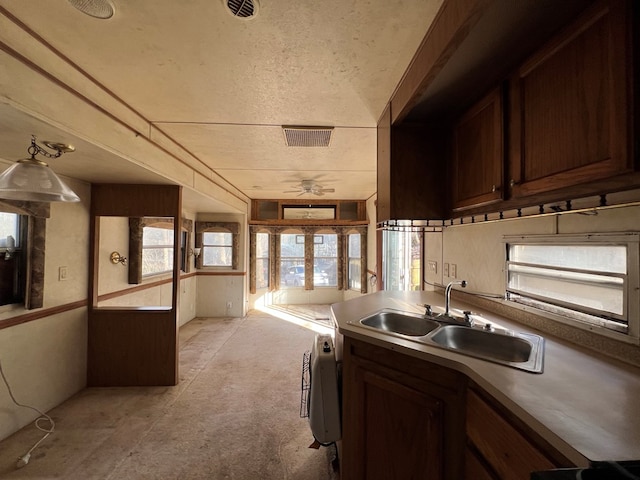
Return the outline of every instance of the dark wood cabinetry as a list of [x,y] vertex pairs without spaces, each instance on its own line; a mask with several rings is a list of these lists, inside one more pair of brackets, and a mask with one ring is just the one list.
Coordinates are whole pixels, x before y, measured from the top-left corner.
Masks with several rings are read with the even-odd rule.
[[467,448],[465,456],[465,478],[504,480],[514,480],[529,479],[531,472],[573,466],[569,461],[539,439],[535,438],[533,432],[529,432],[515,424],[513,419],[498,411],[493,402],[475,389],[469,389],[467,393],[466,420]]
[[[603,179],[632,170],[633,166],[630,143],[631,133],[631,89],[630,4],[624,1],[612,0],[597,3],[586,11],[576,22],[547,44],[517,70],[510,83],[509,168],[512,197],[532,195]],[[600,189],[596,183],[594,193]]]
[[435,125],[391,125],[391,112],[388,106],[378,125],[377,186],[377,221],[413,219],[445,218],[449,208],[448,193],[446,177],[446,131]]
[[252,203],[250,224],[257,225],[306,225],[310,224],[319,225],[360,225],[367,224],[366,203],[362,200],[341,200],[291,199],[289,200],[253,200]]
[[365,343],[345,338],[343,377],[343,428],[341,478],[356,480],[455,479],[462,478],[462,464],[464,429],[464,378],[455,372],[438,366]]
[[453,160],[452,164],[453,198],[454,211],[469,207],[489,204],[503,199],[503,172],[504,156],[502,90],[496,89],[471,108],[456,124],[453,133]]
[[[443,219],[517,209],[611,193],[640,187],[640,168],[634,148],[637,79],[634,72],[638,63],[640,8],[630,0],[554,1],[521,2],[466,0],[459,5],[453,0],[446,0],[378,126],[378,221],[397,219]],[[432,64],[420,62],[430,52],[442,61]],[[457,5],[462,16],[454,22],[452,5]],[[476,104],[478,97],[493,87],[493,91]],[[442,44],[442,39],[456,37],[456,42]],[[443,147],[441,140],[447,137],[450,147]]]

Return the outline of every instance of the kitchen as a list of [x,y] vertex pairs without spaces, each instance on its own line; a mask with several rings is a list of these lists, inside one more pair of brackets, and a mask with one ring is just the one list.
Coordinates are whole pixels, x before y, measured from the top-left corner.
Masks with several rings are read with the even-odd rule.
[[[420,220],[433,219],[441,222],[425,226],[425,262],[436,262],[435,270],[426,271],[426,282],[445,285],[450,278],[465,278],[469,283],[469,291],[504,296],[504,235],[586,233],[633,231],[637,226],[638,211],[631,187],[638,184],[635,174],[612,175],[610,170],[604,173],[609,183],[594,190],[581,186],[565,188],[562,182],[571,183],[571,178],[555,178],[561,187],[549,194],[540,185],[513,185],[524,190],[518,199],[505,199],[510,180],[499,170],[496,177],[484,178],[474,171],[460,179],[461,183],[456,191],[454,225],[442,225],[442,219],[448,221],[445,186],[439,175],[433,175],[444,165],[424,165],[425,170],[409,176],[401,174],[401,157],[391,156],[394,160],[384,176],[385,166],[378,164],[379,178],[391,180],[389,185],[377,185],[377,195],[358,198],[366,203],[368,230],[366,239],[367,249],[367,270],[374,271],[382,266],[376,255],[376,224],[393,228],[392,220],[416,219]],[[389,141],[389,149],[397,148],[394,135],[405,135],[421,148],[442,149],[440,145],[423,145],[425,132],[411,133],[412,127],[399,125],[398,118],[405,117],[404,122],[438,114],[443,108],[460,114],[494,86],[499,78],[507,76],[521,61],[522,52],[511,52],[514,58],[509,58],[506,52],[501,52],[499,65],[487,61],[480,51],[467,50],[476,45],[488,45],[487,51],[496,46],[482,34],[489,28],[480,21],[472,32],[483,40],[471,37],[469,42],[461,42],[459,51],[462,58],[452,57],[475,74],[461,77],[467,81],[458,84],[458,92],[467,91],[470,82],[474,89],[465,96],[446,90],[447,85],[456,84],[433,71],[418,72],[418,77],[407,75],[393,96],[386,126],[382,121],[378,130],[394,130]],[[46,133],[52,131],[42,127],[40,119],[56,118],[61,110],[73,105],[78,114],[77,122],[87,122],[94,131],[85,133],[88,138],[104,136],[101,128],[109,131],[110,149],[133,156],[152,156],[164,159],[171,176],[190,182],[189,176],[171,154],[173,149],[158,132],[140,122],[135,112],[116,105],[119,116],[152,131],[159,144],[167,146],[162,150],[150,150],[150,146],[120,126],[105,129],[112,114],[102,109],[100,123],[92,116],[87,103],[71,95],[62,102],[52,105],[28,92],[40,89],[61,89],[70,83],[84,89],[86,80],[76,77],[78,72],[62,70],[55,87],[50,87],[51,78],[34,76],[25,66],[17,66],[19,56],[8,54],[7,68],[13,68],[11,76],[21,82],[3,82],[3,97],[8,100],[3,105],[3,115],[9,125],[22,123],[26,118],[10,105],[30,105],[29,111],[38,113],[30,118],[31,126]],[[84,262],[78,262],[77,258],[89,258],[90,240],[89,200],[93,193],[90,184],[75,179],[68,173],[70,186],[84,199],[80,204],[52,204],[47,226],[47,250],[57,252],[46,257],[45,278],[45,309],[84,301],[87,297],[88,269]],[[180,321],[186,321],[196,316],[241,315],[265,298],[279,293],[248,294],[249,282],[244,275],[199,274],[192,270],[180,279]],[[197,178],[201,191],[214,191],[215,200],[208,199],[204,210],[197,204],[203,200],[191,191],[185,192],[183,218],[203,222],[238,223],[240,243],[238,273],[248,271],[249,257],[249,204],[223,182]],[[81,306],[59,313],[49,310],[52,320],[63,324],[70,331],[65,337],[66,344],[51,346],[52,354],[66,369],[54,372],[56,377],[63,377],[64,390],[51,395],[48,406],[53,406],[84,386],[86,348],[83,344],[83,325],[86,320],[86,307]],[[443,55],[451,44],[457,44],[484,7],[478,2],[446,2],[450,9],[457,5],[464,11],[460,18],[450,17],[450,21],[458,23],[452,39],[446,38],[431,50],[423,48],[424,55],[435,55],[424,65],[448,65],[452,71],[439,72],[454,78],[456,63],[448,63]],[[100,254],[100,262],[105,261],[110,251],[127,251],[127,222],[115,220],[109,229],[101,229],[105,235],[105,252]],[[30,341],[20,335],[10,333],[18,327],[7,327],[2,330],[3,351],[10,351],[18,360],[30,350]],[[632,111],[624,114],[626,102],[618,96],[611,99],[613,107],[608,109],[613,126],[610,130],[611,144],[617,147],[620,131],[618,114],[625,119],[632,118]],[[125,167],[112,161],[103,151],[85,141],[75,147],[93,153],[99,168],[105,169],[106,162],[123,178],[131,178]],[[107,283],[102,294],[126,290],[129,286],[125,268],[115,265],[119,270],[106,270],[113,274],[102,281]],[[304,291],[309,302],[316,296],[323,296],[323,302],[332,303],[361,296],[357,291],[330,291],[320,289],[310,292]],[[19,24],[10,20],[5,9],[3,19],[13,39],[5,39],[5,48],[20,53],[15,48],[16,38],[21,38]],[[34,327],[38,322],[25,322],[23,328],[35,330],[29,338],[49,344],[45,339],[52,334],[48,329],[61,328],[56,325]],[[434,110],[423,112],[408,107],[420,98],[414,93],[419,90],[433,100]],[[613,352],[637,359],[637,345],[611,342]],[[558,28],[577,15],[568,7],[564,17],[559,14],[554,19]],[[498,2],[481,17],[485,19],[508,10]],[[484,69],[462,62],[471,55],[487,63]],[[43,368],[40,373],[28,374],[29,380],[39,382],[52,373]],[[514,42],[522,45],[522,50],[539,48],[543,41],[536,37],[537,45],[532,46],[520,39]],[[69,281],[62,283],[58,278],[60,265],[68,268]],[[443,274],[444,265],[456,265],[457,274],[448,277]],[[207,298],[206,291],[225,291],[224,299]],[[564,210],[580,210],[584,213],[595,208],[598,215],[565,214]],[[551,36],[554,22],[542,22],[550,31],[539,33],[540,37]],[[431,82],[431,90],[421,83],[435,76],[441,84]],[[153,304],[164,304],[163,294],[158,292]],[[19,83],[29,83],[31,91],[19,89]],[[5,349],[4,345],[15,343],[17,335],[21,343]],[[526,37],[531,33],[523,25],[521,34]],[[540,27],[533,18],[528,29]],[[52,69],[61,67],[54,62],[61,60],[50,59]],[[476,180],[471,186],[462,180],[469,178]],[[3,318],[14,318],[15,314],[4,312]],[[618,157],[628,162],[632,155],[622,155]],[[6,160],[17,158],[24,152],[17,152]],[[461,161],[459,168],[474,168]],[[93,91],[98,105],[101,93]],[[194,231],[190,245],[196,248]],[[618,202],[626,206],[610,209]],[[384,142],[384,135],[377,135],[378,141]],[[555,212],[551,207],[561,208],[563,212]],[[606,194],[605,205],[599,194]],[[66,153],[59,162],[72,156]],[[544,208],[543,215],[539,215],[541,203]],[[27,424],[26,416],[18,423]],[[378,163],[385,157],[378,154]],[[500,221],[500,216],[512,218]],[[378,270],[376,277],[383,280]],[[379,151],[386,146],[378,144]],[[452,95],[457,100],[451,104]],[[581,198],[589,198],[581,204]],[[601,343],[594,341],[599,349]],[[506,21],[504,25],[515,25]]]

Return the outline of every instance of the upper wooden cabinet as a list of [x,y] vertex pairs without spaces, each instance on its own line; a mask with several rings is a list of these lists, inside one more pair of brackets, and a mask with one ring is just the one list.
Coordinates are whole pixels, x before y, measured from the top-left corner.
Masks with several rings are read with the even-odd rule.
[[471,108],[457,123],[454,128],[453,135],[452,190],[454,211],[469,207],[489,204],[503,199],[503,173],[504,155],[502,93],[501,89],[496,89]]
[[[632,170],[633,162],[631,151],[632,125],[631,120],[632,106],[631,3],[623,1],[611,0],[596,3],[571,25],[543,47],[516,71],[511,79],[509,101],[509,175],[512,197],[529,196],[608,178]],[[598,191],[598,185],[594,184],[593,194]]]
[[446,136],[442,127],[434,125],[391,125],[391,110],[387,108],[378,125],[377,186],[377,221],[421,219],[441,219],[446,217],[449,207],[449,197],[446,173]]

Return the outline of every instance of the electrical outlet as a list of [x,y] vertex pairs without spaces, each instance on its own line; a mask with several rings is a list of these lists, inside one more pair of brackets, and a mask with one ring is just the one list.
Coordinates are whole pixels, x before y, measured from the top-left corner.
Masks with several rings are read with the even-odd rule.
[[59,269],[59,281],[63,281],[67,280],[68,276],[68,271],[66,266],[60,266]]
[[450,274],[452,278],[457,278],[457,265],[455,264],[451,264],[450,267]]
[[226,307],[229,311],[232,307],[232,302],[230,301],[229,300],[226,304]]
[[429,261],[427,262],[428,266],[428,271],[431,273],[436,274],[437,272],[437,262],[435,261]]
[[443,273],[444,277],[449,277],[449,263],[444,263],[443,266]]

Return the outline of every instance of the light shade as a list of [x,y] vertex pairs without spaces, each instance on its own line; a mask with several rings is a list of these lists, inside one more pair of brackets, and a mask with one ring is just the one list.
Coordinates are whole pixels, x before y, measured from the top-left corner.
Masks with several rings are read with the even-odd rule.
[[20,160],[0,174],[0,198],[16,200],[48,202],[77,202],[81,199],[50,169],[47,163],[31,158]]

